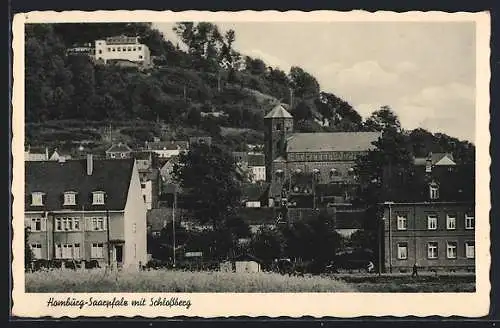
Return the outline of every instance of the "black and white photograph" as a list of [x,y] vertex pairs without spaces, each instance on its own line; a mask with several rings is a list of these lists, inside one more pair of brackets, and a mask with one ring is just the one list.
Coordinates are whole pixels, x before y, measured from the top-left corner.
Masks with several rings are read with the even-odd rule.
[[[489,286],[489,14],[375,13],[189,13],[156,12],[38,13],[17,16],[14,28],[13,195],[14,297],[32,300],[17,307],[17,312],[57,316],[137,314],[145,316],[247,314],[335,315],[390,314],[437,314],[478,315],[487,314]],[[314,304],[291,310],[295,299]],[[361,303],[351,310],[342,296]],[[391,301],[395,308],[383,307]]]

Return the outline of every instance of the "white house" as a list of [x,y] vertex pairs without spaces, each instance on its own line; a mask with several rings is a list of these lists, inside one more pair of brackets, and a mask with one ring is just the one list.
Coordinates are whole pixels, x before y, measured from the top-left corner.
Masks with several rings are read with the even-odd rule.
[[159,142],[147,142],[145,151],[153,152],[157,154],[159,158],[164,159],[170,158],[174,156],[178,156],[182,151],[187,151],[189,147],[189,143],[186,141],[161,141]]
[[111,60],[124,60],[136,63],[139,63],[145,66],[149,66],[151,62],[150,50],[146,45],[139,43],[139,37],[118,36],[113,37],[109,37],[104,40],[95,40],[95,56],[96,60],[100,60],[106,63]]

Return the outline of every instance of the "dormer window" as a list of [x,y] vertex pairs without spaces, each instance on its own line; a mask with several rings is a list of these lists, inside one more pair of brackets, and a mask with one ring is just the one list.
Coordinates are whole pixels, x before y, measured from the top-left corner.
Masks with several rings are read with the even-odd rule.
[[76,192],[70,191],[64,193],[64,205],[76,205]]
[[426,163],[425,172],[427,173],[431,173],[432,171],[432,162],[431,160],[427,160]]
[[43,206],[43,199],[44,193],[40,192],[33,192],[31,196],[31,201],[32,199],[31,205],[34,206]]
[[429,185],[429,190],[430,198],[431,200],[435,200],[439,198],[439,188],[437,184],[434,183]]
[[103,205],[105,202],[105,193],[102,191],[95,191],[97,192],[93,192],[93,200],[92,204],[95,205]]

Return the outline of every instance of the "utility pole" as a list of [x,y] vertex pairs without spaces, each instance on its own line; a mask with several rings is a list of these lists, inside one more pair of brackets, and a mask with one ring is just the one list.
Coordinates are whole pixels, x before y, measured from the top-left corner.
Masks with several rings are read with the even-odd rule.
[[291,88],[289,88],[290,94],[290,109],[293,108],[293,89]]

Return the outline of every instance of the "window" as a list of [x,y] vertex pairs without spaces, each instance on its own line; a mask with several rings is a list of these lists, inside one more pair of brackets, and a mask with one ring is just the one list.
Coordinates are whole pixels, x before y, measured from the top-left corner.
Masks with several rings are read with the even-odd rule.
[[121,51],[121,47],[117,47],[117,51],[121,52],[119,51]]
[[111,153],[110,156],[112,158],[116,158],[116,155],[113,153]]
[[32,218],[30,224],[30,230],[33,231],[42,231],[42,219],[40,218]]
[[436,184],[432,184],[429,186],[430,198],[430,199],[435,200],[439,198],[439,189],[437,185]]
[[93,195],[93,205],[100,205],[104,204],[104,192],[94,192]]
[[408,247],[407,243],[398,243],[397,248],[397,253],[398,259],[403,260],[407,259],[408,253]]
[[42,257],[42,245],[38,243],[30,244],[32,252],[35,259],[41,259]]
[[437,216],[435,215],[428,215],[428,230],[436,230],[437,228]]
[[79,231],[80,229],[80,218],[59,217],[55,219],[55,231]]
[[32,197],[32,201],[31,205],[34,206],[43,206],[43,193],[39,192],[33,192],[31,196]]
[[139,45],[138,50],[141,51],[142,47],[140,46]]
[[281,131],[282,129],[282,124],[281,123],[277,123],[276,125],[276,129],[277,131]]
[[136,51],[137,50],[136,47],[133,47],[133,51]]
[[65,192],[64,195],[64,205],[76,205],[76,193],[74,192]]
[[81,244],[78,243],[74,244],[56,244],[55,247],[55,258],[60,259],[79,259],[80,257],[80,245]]
[[141,187],[142,189],[146,188],[146,183],[141,183]]
[[138,58],[141,59],[144,57],[141,55],[139,55]]
[[101,231],[105,230],[105,222],[104,218],[100,217],[95,217],[91,219],[91,224],[93,232],[94,231]]
[[107,50],[109,53],[111,51],[111,47],[108,47]]
[[102,50],[100,48],[98,51],[99,54],[102,54]]
[[143,195],[143,201],[146,202],[146,195]]
[[465,252],[466,258],[474,258],[475,256],[475,242],[469,241],[465,243]]
[[465,229],[474,229],[475,227],[475,220],[474,216],[466,214],[465,217]]
[[406,215],[398,215],[397,218],[397,229],[400,230],[407,230],[407,219]]
[[455,242],[448,242],[447,245],[447,258],[450,259],[455,259],[457,256],[457,243]]
[[436,242],[429,242],[428,245],[427,249],[428,253],[428,258],[430,259],[434,259],[438,258],[438,243]]
[[104,258],[104,244],[102,243],[92,243],[91,248],[91,258]]
[[113,46],[112,51],[115,52],[116,50],[115,46],[114,48]]
[[454,215],[447,215],[447,221],[446,225],[448,230],[455,230],[456,228],[456,216]]
[[133,226],[133,232],[136,233],[136,223],[134,223]]

